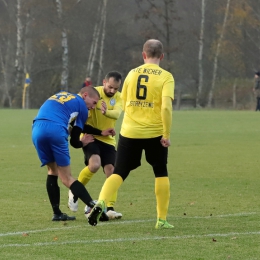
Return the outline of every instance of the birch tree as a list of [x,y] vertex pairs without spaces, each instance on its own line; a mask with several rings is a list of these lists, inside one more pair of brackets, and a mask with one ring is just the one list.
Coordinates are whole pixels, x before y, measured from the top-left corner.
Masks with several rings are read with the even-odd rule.
[[[98,20],[95,24],[93,32],[92,42],[91,45],[89,55],[86,72],[86,76],[88,76],[92,77],[93,69],[94,65],[94,61],[96,57],[97,48],[98,40],[100,32],[100,28],[99,23],[100,25],[100,20]],[[101,9],[102,4],[100,2],[99,8],[98,6],[97,17],[101,16],[100,15]]]
[[106,26],[107,4],[107,0],[103,0],[98,6],[97,15],[98,20],[96,22],[94,27],[92,41],[90,49],[89,56],[87,64],[86,75],[87,76],[93,77],[94,68],[94,64],[96,63],[98,64],[97,79],[96,77],[97,83],[98,84],[99,84],[101,80],[101,76],[103,72],[103,66],[104,50],[104,46],[106,31]]
[[54,0],[54,1],[56,5],[56,9],[60,23],[61,31],[61,45],[63,50],[62,57],[62,64],[61,83],[61,89],[67,91],[68,91],[68,85],[69,67],[69,63],[68,50],[69,52],[68,40],[67,31],[63,24],[63,16],[62,5],[61,0]]
[[200,107],[200,97],[203,87],[203,65],[202,63],[203,59],[204,41],[204,33],[205,15],[205,0],[201,0],[201,20],[200,29],[199,44],[198,63],[199,72],[199,76],[198,89],[196,99],[196,106],[199,107]]
[[103,58],[104,48],[104,44],[106,29],[106,22],[107,4],[107,0],[104,0],[103,5],[102,16],[101,14],[102,20],[102,29],[100,45],[99,65],[97,81],[98,85],[101,80],[101,75],[103,72]]
[[12,102],[11,97],[9,92],[8,75],[8,68],[7,64],[5,64],[1,48],[0,49],[0,63],[2,68],[3,76],[2,92],[3,94],[1,100],[1,106],[3,107],[6,101],[8,102],[8,106],[11,107],[12,107]]
[[224,19],[223,22],[222,27],[217,45],[216,51],[214,59],[213,68],[213,75],[211,87],[209,93],[207,106],[210,108],[212,107],[212,102],[214,90],[215,89],[216,79],[218,67],[218,59],[220,54],[222,41],[224,36],[227,20],[229,12],[230,2],[230,0],[227,0],[225,11]]
[[17,45],[15,62],[16,74],[16,79],[15,81],[16,87],[22,88],[23,68],[23,46],[23,26],[21,16],[21,1],[23,0],[17,0],[17,14],[16,18],[17,34]]
[[6,2],[5,0],[2,0],[3,8],[5,15],[1,15],[0,20],[1,25],[0,28],[0,70],[2,75],[2,79],[0,83],[0,90],[2,94],[0,102],[0,106],[5,106],[12,107],[12,101],[14,94],[15,90],[13,89],[14,83],[15,68],[14,65],[14,59],[16,51],[15,40],[15,34],[12,33],[15,31],[15,25],[16,7],[15,3]]

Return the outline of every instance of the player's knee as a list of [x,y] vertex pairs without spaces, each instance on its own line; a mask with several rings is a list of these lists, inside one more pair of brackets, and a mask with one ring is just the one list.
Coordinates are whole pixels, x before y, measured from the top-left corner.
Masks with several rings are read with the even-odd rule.
[[114,166],[111,164],[109,165],[105,165],[104,170],[104,172],[107,178],[112,174],[113,174],[114,170]]
[[100,167],[101,166],[100,163],[96,162],[93,162],[88,165],[89,169],[92,173],[96,173]]

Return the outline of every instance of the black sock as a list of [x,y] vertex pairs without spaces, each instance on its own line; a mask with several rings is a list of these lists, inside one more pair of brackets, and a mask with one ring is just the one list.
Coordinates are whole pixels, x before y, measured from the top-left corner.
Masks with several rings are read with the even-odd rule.
[[93,201],[90,195],[82,183],[77,180],[71,184],[70,189],[74,196],[74,201],[76,198],[80,198],[84,203],[90,207],[93,207]]
[[58,176],[50,175],[47,176],[46,185],[47,191],[49,198],[49,200],[52,206],[53,212],[54,214],[58,214],[58,215],[62,214],[62,213],[59,208],[60,202],[60,189],[58,185]]

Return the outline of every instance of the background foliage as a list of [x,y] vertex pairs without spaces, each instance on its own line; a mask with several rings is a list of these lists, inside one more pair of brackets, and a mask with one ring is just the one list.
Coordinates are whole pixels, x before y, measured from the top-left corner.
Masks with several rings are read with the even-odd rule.
[[[36,0],[0,0],[0,106],[22,108],[22,97],[25,75],[29,73],[31,80],[31,84],[26,93],[26,101],[25,108],[38,108],[48,96],[62,89],[77,92],[85,77],[91,75],[94,85],[100,85],[104,76],[108,71],[117,70],[125,76],[130,69],[142,63],[141,52],[144,41],[149,38],[158,38],[163,42],[165,50],[165,60],[161,63],[162,67],[172,72],[176,81],[176,89],[196,100],[197,106],[216,106],[224,93],[226,93],[225,100],[233,97],[229,90],[236,80],[243,83],[241,87],[251,94],[246,101],[246,108],[252,108],[252,89],[254,71],[259,70],[260,44],[259,30],[260,26],[260,9],[258,0],[221,0],[217,1],[207,0],[144,0],[138,1],[126,0],[122,1],[118,0],[85,1],[81,0],[48,0],[44,1]],[[245,107],[238,99],[237,108]],[[212,89],[213,101],[209,101],[209,96]],[[219,96],[215,96],[221,89],[225,91]],[[229,107],[229,103],[222,102],[222,106]],[[199,50],[201,55],[199,59]]]

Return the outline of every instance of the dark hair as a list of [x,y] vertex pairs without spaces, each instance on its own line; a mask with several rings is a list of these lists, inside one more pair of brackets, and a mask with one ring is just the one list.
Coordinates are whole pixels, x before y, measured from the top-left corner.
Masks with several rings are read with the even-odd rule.
[[255,72],[255,75],[260,76],[260,71],[256,71],[258,72]]
[[163,52],[163,44],[158,40],[154,39],[150,39],[145,42],[143,46],[143,52],[145,52],[148,58],[160,58]]
[[114,78],[115,80],[115,81],[119,82],[121,80],[122,82],[122,76],[119,72],[115,71],[112,71],[108,73],[107,74],[105,77],[106,80],[109,80],[109,78]]

